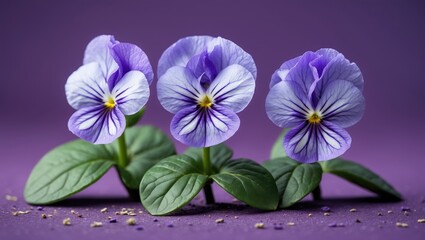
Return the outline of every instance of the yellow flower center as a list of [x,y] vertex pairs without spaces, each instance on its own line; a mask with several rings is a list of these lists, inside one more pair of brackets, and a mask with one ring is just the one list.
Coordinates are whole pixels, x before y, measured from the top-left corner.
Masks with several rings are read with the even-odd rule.
[[213,102],[212,98],[211,97],[207,95],[203,95],[199,100],[198,103],[200,107],[205,108],[210,108],[212,106]]
[[319,116],[319,114],[315,112],[311,114],[310,114],[308,118],[308,122],[312,124],[316,124],[320,122],[321,120],[321,116]]
[[115,100],[111,97],[110,96],[107,100],[106,102],[105,100],[104,106],[107,108],[111,109],[115,107],[116,105],[116,104]]

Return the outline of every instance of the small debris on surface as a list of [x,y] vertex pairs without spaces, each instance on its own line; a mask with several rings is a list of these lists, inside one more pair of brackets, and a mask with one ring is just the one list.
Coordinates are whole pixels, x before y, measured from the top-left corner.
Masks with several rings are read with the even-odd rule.
[[90,227],[94,228],[101,227],[103,226],[102,222],[98,222],[94,221],[94,222],[90,224]]
[[140,231],[144,229],[143,228],[142,226],[138,226],[137,228],[136,226],[136,230]]
[[380,212],[378,212],[377,214],[378,216],[382,216],[384,215]]
[[324,212],[330,212],[331,211],[330,207],[326,206],[321,207],[321,210]]
[[352,212],[357,212],[357,209],[353,208],[348,211]]
[[138,212],[139,214],[143,214],[143,211],[139,210]]
[[420,223],[425,223],[425,219],[418,219],[417,222]]
[[411,208],[410,210],[410,207],[402,206],[401,209],[401,211],[405,211],[410,212]]
[[127,214],[130,216],[136,216],[138,214],[131,212]]
[[360,219],[356,219],[355,222],[357,223],[361,223],[361,220]]
[[295,223],[293,222],[289,222],[285,225],[291,226],[295,226]]
[[45,214],[41,214],[41,218],[44,219],[48,218],[47,217],[47,215]]
[[330,216],[330,213],[328,212],[326,212],[322,215],[326,216]]
[[405,216],[409,216],[409,212],[408,211],[404,211],[403,213]]
[[218,218],[220,219],[216,219],[215,222],[218,223],[224,223],[224,219],[222,218]]
[[158,219],[153,219],[153,222],[158,222]]
[[394,212],[392,210],[388,210],[387,212],[388,214],[392,214]]
[[397,222],[396,225],[397,227],[404,228],[408,228],[408,224],[407,223]]
[[109,210],[107,208],[103,208],[99,211],[102,213],[105,213]]
[[255,223],[254,227],[255,225],[255,228],[260,229],[264,229],[265,225],[264,223]]
[[136,219],[131,217],[132,218],[128,218],[126,221],[127,224],[131,226],[138,224],[136,223]]
[[39,211],[43,211],[44,209],[44,207],[40,206],[38,206],[37,209]]
[[19,199],[15,196],[9,195],[5,195],[5,199],[8,201],[15,201],[15,202]]
[[311,213],[310,213],[306,216],[311,217],[314,215]]
[[337,227],[337,225],[334,221],[333,223],[328,224],[328,227],[333,227],[331,228],[336,227]]
[[168,229],[169,228],[173,228],[174,226],[174,225],[170,223],[171,224],[167,224]]
[[65,218],[62,222],[64,226],[70,226],[71,224],[71,219],[69,218]]
[[345,224],[344,223],[340,223],[339,222],[338,227],[345,227]]
[[31,212],[29,211],[16,211],[12,212],[13,217],[14,216],[18,216],[21,215],[28,214]]
[[115,223],[118,221],[114,218],[110,218],[112,219],[109,219],[109,223]]
[[239,219],[239,216],[234,216],[234,219]]

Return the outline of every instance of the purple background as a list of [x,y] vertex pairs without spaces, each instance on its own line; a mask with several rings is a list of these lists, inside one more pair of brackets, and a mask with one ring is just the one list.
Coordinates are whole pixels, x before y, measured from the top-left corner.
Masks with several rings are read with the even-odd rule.
[[[181,37],[204,34],[225,37],[237,43],[254,57],[258,68],[257,89],[251,104],[240,114],[241,128],[227,143],[234,148],[236,157],[247,157],[260,161],[267,159],[271,145],[281,130],[269,121],[264,111],[264,102],[271,74],[285,60],[322,47],[331,47],[338,50],[361,67],[365,81],[366,112],[361,122],[349,130],[354,142],[345,157],[362,163],[380,174],[397,188],[407,199],[401,203],[383,203],[358,197],[373,197],[369,193],[330,176],[324,177],[323,194],[329,200],[322,203],[332,206],[336,211],[332,219],[321,216],[320,206],[306,202],[307,210],[280,211],[264,214],[245,207],[240,211],[227,210],[224,205],[211,212],[199,206],[200,214],[190,211],[188,215],[162,218],[175,224],[175,229],[157,227],[146,214],[141,219],[148,225],[141,236],[163,237],[196,236],[201,239],[231,236],[235,239],[244,239],[261,234],[262,238],[289,237],[298,238],[319,236],[336,238],[335,232],[354,239],[366,236],[414,239],[425,233],[425,225],[416,223],[417,218],[425,218],[425,204],[421,203],[425,195],[422,173],[425,169],[425,162],[422,156],[425,132],[425,67],[425,5],[423,1],[340,1],[221,1],[73,1],[66,4],[59,1],[25,1],[2,0],[0,4],[0,68],[1,72],[0,117],[0,154],[3,166],[0,170],[0,195],[11,194],[20,197],[17,203],[0,199],[0,238],[7,239],[42,236],[68,238],[109,234],[116,237],[124,234],[135,235],[136,231],[125,230],[126,226],[92,229],[82,223],[65,230],[60,223],[71,208],[92,211],[86,221],[95,221],[101,207],[115,205],[116,209],[130,206],[140,208],[139,204],[125,202],[125,192],[119,184],[113,171],[98,183],[76,196],[75,202],[69,201],[60,210],[56,220],[50,219],[50,223],[42,222],[37,213],[16,217],[10,215],[12,204],[24,209],[29,208],[23,203],[22,192],[26,179],[35,163],[52,147],[76,138],[67,129],[67,121],[73,111],[66,101],[64,87],[67,77],[80,66],[86,44],[94,37],[101,34],[113,34],[118,40],[137,44],[147,53],[154,68],[163,50]],[[156,81],[154,81],[146,115],[141,124],[155,124],[169,134],[169,123],[172,116],[161,107],[156,97]],[[296,221],[296,227],[285,227],[285,231],[275,231],[270,227],[260,233],[251,226],[260,219],[268,223]],[[231,217],[236,214],[244,215],[239,222],[230,220],[217,228],[214,219],[227,214]],[[352,224],[355,218],[346,213],[352,207],[361,208],[359,214],[366,222],[359,225]],[[331,229],[326,226],[332,221],[345,222],[346,228]],[[400,205],[409,205],[412,209],[411,216],[404,216],[400,211]],[[410,223],[408,230],[394,227],[396,220]],[[377,213],[393,209],[397,214],[377,217]],[[321,217],[312,220],[305,217],[309,210]],[[217,197],[223,201],[232,200],[228,195],[220,192]],[[198,222],[195,228],[188,227],[187,222]],[[108,201],[101,200],[101,196],[108,196]],[[178,144],[179,151],[185,147]],[[61,234],[62,230],[72,234]]]

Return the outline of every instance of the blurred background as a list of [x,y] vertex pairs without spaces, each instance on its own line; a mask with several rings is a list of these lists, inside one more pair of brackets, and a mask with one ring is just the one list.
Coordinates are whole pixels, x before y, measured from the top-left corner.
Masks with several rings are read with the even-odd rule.
[[[382,175],[406,195],[425,191],[425,186],[417,182],[425,168],[423,156],[425,129],[425,2],[400,0],[394,1],[382,0],[264,1],[224,0],[206,1],[202,0],[178,1],[150,0],[140,1],[84,0],[64,1],[34,1],[0,0],[0,130],[1,178],[5,185],[22,186],[35,163],[51,148],[77,138],[67,130],[67,122],[74,110],[66,102],[64,87],[67,77],[81,65],[85,46],[94,37],[101,34],[113,34],[119,41],[137,44],[147,53],[155,72],[159,57],[166,48],[180,38],[191,35],[204,35],[221,36],[235,42],[254,57],[258,69],[257,88],[251,104],[240,114],[241,128],[227,143],[234,148],[236,157],[248,157],[260,162],[268,158],[271,146],[281,130],[269,121],[264,110],[264,104],[271,75],[284,61],[310,50],[314,51],[323,47],[335,48],[361,68],[365,81],[366,112],[361,122],[348,130],[353,139],[352,148],[345,154],[346,158],[362,163]],[[156,78],[151,87],[151,95],[145,117],[140,124],[154,124],[169,134],[169,125],[172,115],[162,108],[156,98]],[[338,194],[349,185],[338,183],[331,189],[324,187],[324,194]],[[185,147],[177,142],[179,151],[183,151]],[[334,179],[327,177],[324,184]]]

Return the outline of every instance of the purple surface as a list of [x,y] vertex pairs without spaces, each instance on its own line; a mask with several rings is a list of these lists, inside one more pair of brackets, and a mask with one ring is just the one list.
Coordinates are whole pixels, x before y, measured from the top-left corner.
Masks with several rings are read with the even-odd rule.
[[[71,4],[48,1],[27,3],[6,0],[0,2],[0,65],[2,84],[0,99],[0,152],[3,165],[0,171],[0,239],[68,239],[85,238],[210,239],[258,239],[303,239],[308,238],[345,239],[421,239],[425,233],[425,224],[416,223],[418,219],[425,218],[425,186],[422,181],[425,164],[422,157],[425,131],[425,86],[423,64],[425,57],[425,26],[424,3],[420,1],[306,1],[301,2],[263,1],[188,1],[178,4],[171,1],[75,1]],[[299,55],[305,51],[326,47],[335,48],[360,66],[365,79],[366,112],[362,121],[349,129],[354,144],[344,157],[360,162],[383,176],[403,194],[406,200],[399,203],[385,203],[377,200],[373,195],[334,177],[326,176],[322,184],[325,201],[316,204],[306,200],[291,210],[263,213],[250,208],[232,204],[232,198],[221,191],[217,193],[218,200],[225,203],[211,209],[203,207],[198,198],[193,206],[175,216],[154,218],[145,213],[135,216],[139,226],[129,226],[125,224],[126,217],[112,215],[115,210],[125,207],[139,209],[142,205],[129,202],[113,171],[97,183],[68,201],[20,216],[11,216],[13,204],[20,210],[27,210],[31,207],[24,203],[22,193],[25,182],[32,168],[42,155],[55,146],[75,138],[67,129],[66,124],[73,111],[66,103],[64,85],[68,75],[81,64],[85,45],[95,36],[104,33],[114,34],[120,40],[135,43],[146,51],[154,67],[164,49],[181,37],[197,34],[219,35],[231,39],[253,55],[258,67],[257,89],[252,102],[240,115],[242,128],[227,143],[234,148],[236,157],[244,156],[261,161],[267,158],[271,146],[280,130],[269,121],[264,111],[264,103],[271,75],[283,61]],[[163,110],[158,102],[154,88],[143,123],[156,125],[167,131],[172,115]],[[94,221],[103,221],[104,227],[92,229],[89,225]],[[19,202],[5,201],[5,194],[17,196]],[[331,207],[331,216],[323,216],[322,206]],[[71,217],[72,226],[62,226],[62,219]],[[411,208],[409,216],[405,216],[401,210],[402,205]],[[47,219],[41,219],[41,213],[53,214],[56,208],[57,214]],[[265,222],[265,229],[254,229],[254,223]],[[395,227],[396,222],[408,222],[409,228]],[[84,218],[80,219],[69,213],[72,209],[82,214]],[[272,223],[283,223],[283,230],[275,230]],[[110,215],[117,218],[118,223],[107,223]],[[99,213],[102,207],[108,207],[110,213]],[[224,218],[225,223],[215,224],[216,218]],[[296,226],[287,226],[287,222],[294,222]],[[356,207],[357,213],[348,212]],[[362,223],[354,223],[358,217]],[[342,222],[346,227],[337,227]],[[135,230],[141,225],[144,230]],[[177,144],[180,151],[185,148]]]

